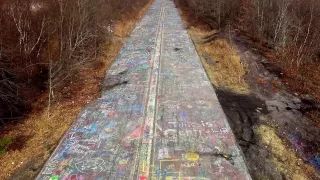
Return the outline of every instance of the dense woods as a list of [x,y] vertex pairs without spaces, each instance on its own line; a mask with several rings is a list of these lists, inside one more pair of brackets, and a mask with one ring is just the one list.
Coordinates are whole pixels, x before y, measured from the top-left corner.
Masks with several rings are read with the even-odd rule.
[[294,82],[291,88],[295,91],[313,95],[320,101],[320,87],[318,74],[320,69],[320,20],[320,2],[315,0],[222,0],[176,0],[176,4],[181,7],[194,14],[198,21],[206,23],[211,29],[217,29],[222,31],[227,30],[238,30],[239,34],[244,35],[252,39],[257,45],[261,45],[266,48],[262,50],[262,54],[267,55],[270,60],[280,68],[286,76]]
[[94,62],[98,53],[98,47],[102,42],[106,42],[111,35],[114,27],[114,22],[122,16],[136,10],[146,4],[148,0],[124,0],[120,1],[116,0],[4,0],[0,2],[0,124],[17,118],[30,109],[30,105],[35,101],[39,93],[49,91],[49,104],[54,98],[55,92],[59,91],[64,84],[72,79],[79,69]]

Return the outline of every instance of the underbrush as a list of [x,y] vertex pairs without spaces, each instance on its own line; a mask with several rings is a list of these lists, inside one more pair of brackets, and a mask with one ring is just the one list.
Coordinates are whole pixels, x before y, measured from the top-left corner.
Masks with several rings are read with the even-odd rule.
[[200,18],[196,19],[194,17],[194,12],[187,7],[181,1],[179,2],[183,4],[177,4],[180,8],[183,18],[184,22],[200,56],[200,58],[205,69],[212,84],[217,87],[222,88],[229,89],[235,92],[242,94],[248,94],[249,92],[248,85],[245,80],[246,71],[246,67],[241,61],[240,57],[235,49],[230,42],[229,38],[225,36],[222,36],[219,30],[215,30],[210,27],[212,26],[207,24],[205,19]]
[[3,137],[5,138],[1,138],[0,141],[0,156],[6,153],[9,145],[12,144],[13,140],[13,138],[11,137]]
[[8,143],[1,147],[4,151],[0,158],[0,170],[0,179],[33,179],[41,169],[43,165],[53,151],[66,130],[68,130],[78,114],[84,106],[101,95],[101,84],[106,71],[111,65],[126,39],[133,29],[137,21],[140,19],[151,3],[151,1],[139,1],[139,4],[135,4],[135,8],[121,13],[123,14],[114,21],[113,29],[110,35],[100,43],[97,50],[98,54],[94,60],[77,70],[75,75],[65,80],[62,87],[54,90],[54,100],[47,109],[49,92],[46,88],[43,93],[36,95],[36,99],[32,105],[32,110],[26,118],[21,121],[11,121],[0,128],[0,140],[10,137],[12,137],[12,142]]
[[33,109],[33,105],[42,94],[48,91],[48,104],[43,104],[42,107],[49,107],[53,104],[60,101],[58,93],[69,83],[78,79],[77,74],[81,69],[88,67],[95,63],[100,52],[99,46],[109,41],[115,30],[115,23],[121,19],[132,15],[144,7],[148,0],[125,0],[121,1],[115,0],[5,0],[0,2],[0,115],[0,126],[12,121],[18,120],[25,116]]
[[241,94],[245,94],[249,93],[248,86],[244,78],[246,73],[244,65],[241,62],[240,57],[237,53],[235,49],[229,44],[227,39],[221,37],[217,37],[210,39],[210,37],[214,37],[216,34],[213,32],[204,32],[199,29],[195,27],[188,29],[191,36],[195,43],[196,48],[199,54],[203,65],[209,77],[211,82],[217,87],[221,88],[230,89],[236,92]]
[[[293,179],[306,180],[311,179],[311,175],[314,174],[314,171],[311,166],[310,166],[297,156],[293,150],[289,149],[283,140],[277,135],[276,130],[278,130],[274,127],[273,127],[266,125],[260,125],[260,126],[255,129],[257,130],[255,130],[265,145],[271,148],[272,156],[272,161],[277,167],[279,172],[280,171],[281,172],[285,179]],[[299,166],[296,165],[299,164]]]
[[[320,2],[312,0],[305,1],[299,0],[287,1],[289,0],[273,0],[269,1],[257,0],[238,0],[232,1],[214,0],[210,1],[206,0],[195,1],[191,0],[177,0],[176,4],[183,12],[187,19],[187,29],[193,26],[208,32],[216,31],[227,36],[230,31],[234,32],[234,35],[241,37],[248,47],[255,49],[269,60],[269,64],[273,66],[271,70],[279,75],[288,89],[294,94],[309,102],[310,106],[302,110],[317,123],[320,124],[320,81],[319,77],[320,69],[320,25],[317,19],[320,18]],[[229,79],[228,73],[224,76]],[[211,52],[215,48],[212,46]]]
[[[293,94],[301,97],[302,102],[300,112],[304,113],[316,122],[320,128],[320,107],[319,103],[320,87],[319,78],[320,68],[319,55],[316,53],[319,48],[319,44],[313,42],[319,40],[317,29],[317,22],[310,18],[310,11],[301,12],[306,19],[302,22],[301,34],[296,36],[295,43],[289,42],[293,31],[287,34],[283,34],[275,40],[271,32],[277,28],[277,21],[270,21],[276,13],[270,11],[277,11],[277,8],[266,10],[268,8],[261,10],[269,16],[267,22],[260,21],[265,29],[261,32],[257,33],[254,26],[261,25],[253,20],[262,16],[255,17],[253,10],[258,10],[252,7],[257,7],[257,3],[268,2],[257,0],[239,0],[239,6],[234,9],[236,16],[227,18],[225,23],[220,26],[213,26],[209,24],[216,19],[208,21],[208,17],[201,16],[203,7],[192,5],[193,0],[178,0],[177,4],[184,19],[190,35],[194,41],[205,68],[213,84],[219,87],[228,88],[237,93],[243,93],[240,88],[247,87],[245,81],[237,81],[239,77],[243,80],[246,68],[237,57],[232,47],[232,42],[242,45],[259,57],[264,56],[263,61],[256,61],[265,65],[266,69],[280,77],[284,85]],[[301,158],[297,152],[297,148],[293,151],[286,140],[287,133],[278,126],[273,125],[273,119],[268,116],[259,116],[259,123],[252,125],[253,133],[259,136],[251,136],[252,139],[247,143],[253,148],[247,152],[249,146],[240,145],[246,156],[252,171],[252,175],[258,179],[269,179],[279,172],[279,179],[318,179],[317,170],[312,167],[309,162]],[[229,102],[240,103],[248,103],[242,99],[230,98],[226,98],[225,93],[218,93],[219,100],[227,102],[225,106],[229,111],[228,117],[232,123],[239,122],[236,126],[240,126],[247,127],[246,121],[233,104],[231,108]],[[216,11],[220,0],[201,0],[197,3],[204,1],[214,6],[207,6],[207,10]],[[237,134],[238,127],[235,127],[235,134],[239,139],[239,143],[243,143],[246,132],[242,130]],[[280,114],[278,121],[285,119],[287,111],[279,109],[276,114]],[[278,87],[283,87],[280,82],[274,81],[272,86],[275,85],[272,93],[279,93]],[[296,129],[303,128],[302,125],[293,124],[290,128],[290,123],[285,123],[285,129],[295,128]],[[310,129],[314,124],[306,119],[302,122],[308,124],[306,129]],[[265,84],[266,82],[264,78],[258,78],[257,83]],[[262,112],[258,109],[251,110],[254,114]],[[247,104],[240,106],[242,111],[247,108]],[[300,8],[302,4],[297,4],[294,11]],[[310,33],[316,39],[310,40]],[[319,12],[312,10],[313,16]],[[223,64],[221,59],[226,60],[227,64]],[[204,57],[204,53],[208,54],[209,58]],[[312,151],[306,146],[308,153]],[[282,30],[287,30],[286,27],[281,27]],[[306,27],[310,27],[309,31],[309,35]],[[224,10],[222,5],[219,10]],[[316,1],[312,1],[317,7]],[[275,26],[272,30],[272,22]],[[285,41],[280,42],[281,37]],[[234,119],[232,113],[236,113]],[[254,118],[250,118],[250,124]],[[265,86],[264,90],[269,91]],[[290,2],[281,0],[280,2]],[[310,1],[305,4],[310,5]],[[217,79],[222,79],[220,83]],[[270,61],[264,61],[265,58]]]

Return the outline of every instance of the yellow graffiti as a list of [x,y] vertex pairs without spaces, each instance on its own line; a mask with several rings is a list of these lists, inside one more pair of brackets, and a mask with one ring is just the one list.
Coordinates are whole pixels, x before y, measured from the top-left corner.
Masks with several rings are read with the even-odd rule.
[[128,160],[125,160],[123,159],[119,161],[120,166],[121,165],[128,164]]
[[145,172],[145,168],[146,160],[144,160],[142,166],[142,172]]
[[197,161],[200,157],[198,153],[190,152],[189,152],[185,154],[185,159],[189,161]]
[[214,147],[219,151],[221,151],[221,147],[217,146]]

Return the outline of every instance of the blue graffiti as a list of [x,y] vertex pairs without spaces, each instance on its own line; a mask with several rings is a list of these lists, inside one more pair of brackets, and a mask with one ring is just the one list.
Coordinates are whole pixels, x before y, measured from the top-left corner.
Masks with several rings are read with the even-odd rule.
[[187,117],[187,114],[184,110],[182,113],[182,117],[185,117],[183,118]]
[[293,134],[289,134],[288,136],[290,141],[299,152],[300,154],[303,158],[304,159],[309,162],[312,166],[318,170],[320,170],[320,155],[319,155],[315,152],[312,151],[310,147],[311,146],[308,141],[305,140],[298,136]]
[[90,124],[89,127],[90,128],[82,128],[78,130],[77,131],[77,132],[81,132],[85,134],[92,134],[96,132],[97,130],[97,126],[96,122],[94,122]]
[[107,128],[111,129],[116,126],[117,122],[113,121],[111,121],[107,126]]
[[320,155],[318,155],[314,157],[309,159],[310,164],[318,170],[320,170]]

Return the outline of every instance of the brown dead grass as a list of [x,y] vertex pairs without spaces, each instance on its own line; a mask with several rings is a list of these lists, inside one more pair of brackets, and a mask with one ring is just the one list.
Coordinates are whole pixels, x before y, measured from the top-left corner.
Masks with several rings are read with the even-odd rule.
[[[241,94],[249,94],[249,89],[248,85],[244,79],[246,73],[244,65],[241,62],[240,56],[237,53],[236,49],[225,39],[219,36],[215,30],[211,30],[210,28],[204,20],[194,18],[194,14],[190,9],[183,6],[184,5],[179,5],[180,13],[182,17],[184,23],[188,30],[188,32],[195,45],[197,51],[200,56],[200,58],[210,80],[216,87],[228,89]],[[210,42],[206,40],[211,39]]]
[[121,48],[125,40],[133,29],[136,23],[153,2],[151,0],[141,11],[116,22],[115,35],[119,38],[112,38],[108,43],[101,47],[102,54],[97,61],[92,67],[84,69],[78,74],[79,79],[75,82],[70,82],[69,86],[65,87],[58,96],[60,100],[51,106],[50,111],[50,118],[48,118],[48,109],[44,108],[47,103],[47,93],[43,94],[35,105],[34,110],[28,118],[17,124],[9,124],[1,130],[0,137],[12,137],[15,139],[20,139],[24,137],[23,141],[13,145],[16,147],[9,149],[8,153],[0,157],[0,180],[11,179],[33,179],[37,174],[41,170],[42,166],[49,157],[63,135],[69,128],[82,108],[91,101],[97,98],[100,94],[100,85],[106,71],[110,66]]
[[280,172],[284,175],[286,179],[301,180],[307,180],[312,179],[309,174],[316,174],[315,170],[308,164],[298,157],[296,153],[288,147],[285,144],[281,139],[276,133],[276,129],[273,127],[266,125],[261,124],[257,129],[257,132],[261,139],[264,144],[270,149],[271,149],[272,155],[272,160],[273,162],[276,166],[279,172]]
[[244,77],[246,73],[245,68],[241,62],[240,57],[232,46],[225,39],[221,38],[216,38],[212,41],[207,43],[203,42],[204,37],[214,36],[214,31],[205,31],[192,27],[189,29],[189,33],[195,44],[196,48],[199,54],[204,67],[212,83],[217,87],[229,89],[235,92],[243,94],[248,94],[249,92],[248,84],[245,82]]

